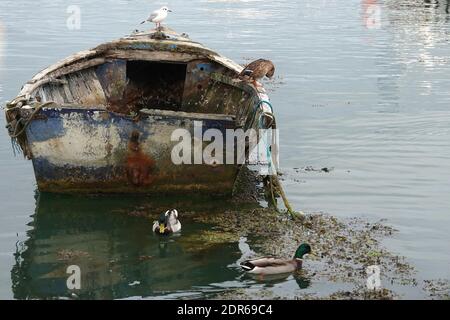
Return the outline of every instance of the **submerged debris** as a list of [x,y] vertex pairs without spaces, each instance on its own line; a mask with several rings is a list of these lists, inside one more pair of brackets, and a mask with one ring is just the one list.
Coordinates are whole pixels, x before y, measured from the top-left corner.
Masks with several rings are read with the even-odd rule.
[[424,289],[432,299],[441,299],[450,300],[450,281],[445,279],[439,279],[437,280],[425,280],[424,283]]
[[393,291],[385,288],[378,290],[369,290],[362,286],[360,286],[351,291],[339,291],[330,295],[325,298],[332,300],[390,300],[399,298]]
[[139,257],[139,261],[145,261],[150,260],[154,258],[155,257],[147,255],[143,255]]
[[184,237],[183,242],[183,247],[186,252],[197,252],[213,248],[218,245],[226,243],[235,243],[239,241],[239,237],[235,234],[231,232],[225,232],[218,230],[205,230],[196,234],[192,234]]
[[89,257],[89,253],[83,251],[75,250],[63,249],[57,252],[58,260],[61,261],[69,261],[81,258],[84,258]]
[[323,172],[328,173],[334,170],[334,168],[332,167],[325,167],[318,169],[311,166],[305,166],[307,167],[299,168],[294,168],[294,170],[298,173],[302,171],[307,172]]

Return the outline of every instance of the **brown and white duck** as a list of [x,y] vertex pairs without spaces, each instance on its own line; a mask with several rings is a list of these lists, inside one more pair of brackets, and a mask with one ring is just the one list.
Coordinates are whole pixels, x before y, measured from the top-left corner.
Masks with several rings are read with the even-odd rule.
[[257,81],[260,80],[266,76],[270,79],[272,78],[275,72],[275,67],[273,63],[269,60],[263,59],[259,59],[252,62],[245,67],[239,75],[238,78],[241,80],[251,82],[256,86],[258,86]]

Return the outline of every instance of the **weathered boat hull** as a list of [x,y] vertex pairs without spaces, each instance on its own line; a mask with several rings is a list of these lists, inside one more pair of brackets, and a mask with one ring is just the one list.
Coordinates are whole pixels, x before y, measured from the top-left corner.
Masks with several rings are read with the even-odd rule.
[[[242,66],[167,28],[145,32],[141,32],[100,45],[90,50],[80,52],[64,59],[40,72],[24,85],[18,97],[6,105],[6,117],[9,134],[27,158],[32,160],[39,190],[43,192],[70,193],[200,193],[230,196],[240,167],[245,159],[237,159],[236,146],[227,146],[223,139],[223,155],[220,161],[205,161],[202,150],[209,146],[212,139],[202,139],[203,131],[216,128],[225,138],[227,129],[252,130],[275,128],[275,117],[264,88],[241,81],[236,78],[242,70]],[[193,150],[189,150],[191,161],[173,161],[173,151],[179,141],[172,139],[174,132],[184,129],[188,134]],[[255,151],[255,145],[245,145],[247,155]],[[267,147],[266,155],[276,154],[276,150]],[[200,138],[196,133],[201,122]],[[234,161],[228,161],[230,151]]]
[[75,193],[83,192],[94,193],[149,193],[210,192],[216,194],[231,194],[238,169],[238,165],[174,164],[171,158],[171,150],[179,141],[171,141],[171,133],[177,129],[186,129],[194,138],[194,121],[201,121],[204,125],[203,129],[214,128],[220,130],[225,135],[225,130],[234,127],[234,121],[223,116],[198,114],[183,114],[167,111],[154,112],[149,114],[141,113],[139,122],[132,118],[102,110],[70,109],[59,109],[45,108],[40,113],[39,118],[32,121],[27,130],[27,135],[39,191]]

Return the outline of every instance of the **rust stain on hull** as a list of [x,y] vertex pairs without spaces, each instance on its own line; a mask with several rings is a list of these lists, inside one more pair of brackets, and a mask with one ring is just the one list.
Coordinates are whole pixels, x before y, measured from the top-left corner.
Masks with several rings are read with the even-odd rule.
[[137,187],[150,185],[155,179],[155,175],[154,177],[153,174],[155,167],[155,161],[147,155],[142,152],[139,140],[140,135],[138,131],[133,131],[130,140],[128,144],[128,155],[126,161],[126,173],[128,181],[132,184]]

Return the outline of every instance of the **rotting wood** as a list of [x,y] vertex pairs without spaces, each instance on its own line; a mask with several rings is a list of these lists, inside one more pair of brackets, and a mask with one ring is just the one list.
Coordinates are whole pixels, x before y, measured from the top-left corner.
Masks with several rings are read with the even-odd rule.
[[168,62],[188,62],[192,60],[197,59],[204,57],[205,56],[199,55],[182,53],[178,52],[158,52],[143,50],[121,50],[117,49],[108,51],[106,55],[109,59],[119,59],[134,60],[145,61]]
[[180,117],[178,118],[194,119],[215,120],[230,121],[234,121],[235,117],[230,115],[214,114],[199,113],[183,112],[179,112],[167,110],[149,109],[143,109],[139,112],[146,115],[161,116]]
[[[20,95],[26,95],[27,97],[40,85],[36,85],[40,80],[49,81],[44,79],[57,78],[66,74],[79,71],[105,62],[105,60],[120,57],[121,46],[130,46],[125,49],[129,51],[131,59],[133,59],[133,51],[147,51],[143,54],[153,53],[158,50],[163,51],[168,51],[172,54],[181,53],[180,61],[187,61],[186,55],[191,55],[192,59],[205,58],[216,62],[238,73],[241,72],[243,67],[237,64],[233,61],[220,55],[198,43],[182,38],[184,40],[168,40],[162,41],[150,39],[147,32],[137,36],[126,37],[115,41],[100,45],[90,50],[81,51],[62,60],[37,73],[22,89]],[[150,49],[144,50],[132,49],[132,46],[138,46],[139,44],[155,46],[151,51]],[[161,58],[161,61],[165,59],[170,60],[170,56],[166,58]],[[170,28],[166,30],[173,32]],[[172,47],[177,49],[171,49]]]
[[29,83],[33,83],[45,77],[46,77],[54,71],[65,67],[71,65],[76,62],[85,59],[90,59],[97,54],[97,52],[93,50],[85,50],[72,55],[46,68],[41,71],[34,76],[29,82]]
[[32,95],[35,90],[41,86],[59,79],[55,79],[61,77],[65,75],[77,72],[91,67],[99,65],[106,62],[106,58],[96,58],[94,59],[74,64],[69,66],[63,67],[60,69],[54,70],[46,74],[44,78],[40,79],[36,77],[36,79],[29,82],[24,86],[19,95],[27,96],[27,99]]
[[76,102],[83,105],[102,106],[106,106],[107,102],[105,94],[101,84],[97,76],[95,71],[93,69],[89,69],[82,72],[75,73],[66,75],[65,78],[67,79],[68,85],[64,87],[70,96],[67,97],[72,99],[65,102]]

